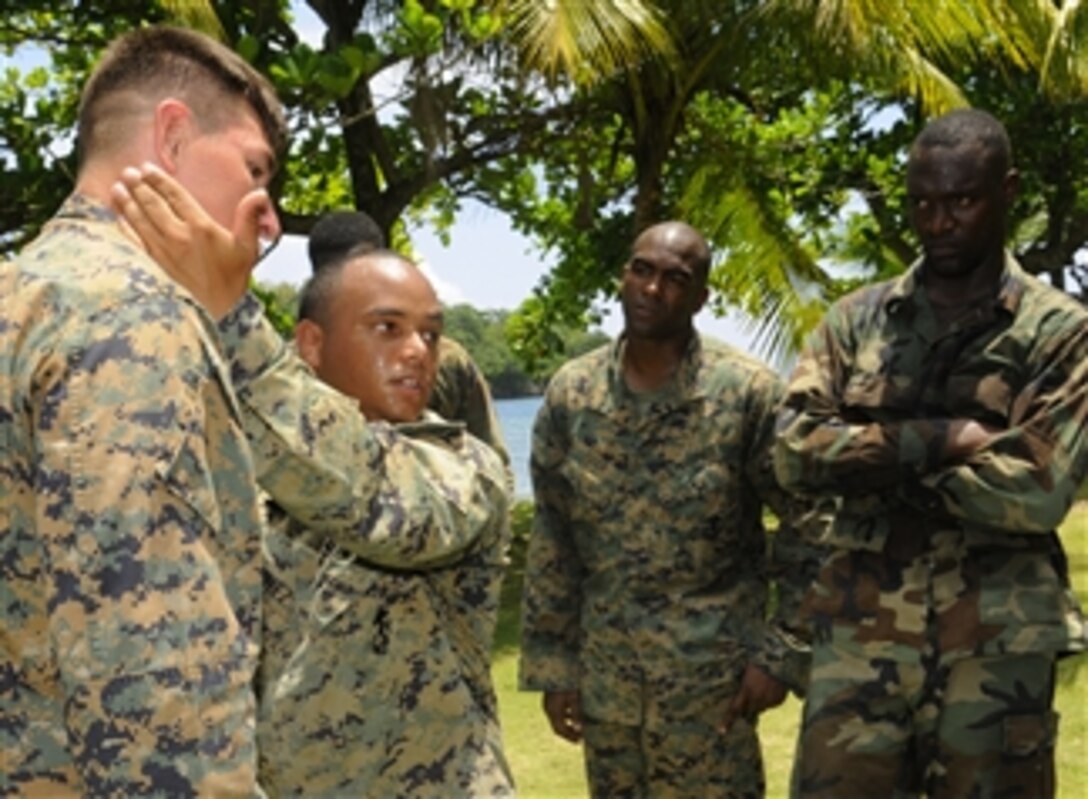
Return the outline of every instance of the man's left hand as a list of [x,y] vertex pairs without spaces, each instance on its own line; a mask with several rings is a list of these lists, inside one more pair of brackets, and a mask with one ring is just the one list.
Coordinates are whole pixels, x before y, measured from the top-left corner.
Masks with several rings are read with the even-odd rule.
[[[250,275],[259,258],[262,220],[275,218],[271,201],[264,189],[256,189],[245,196],[236,210],[232,231],[213,220],[186,189],[155,165],[147,164],[139,169],[126,168],[112,190],[113,204],[132,230],[138,235],[148,253],[177,282],[189,290],[214,318],[218,319],[226,315],[246,292]],[[278,235],[278,221],[271,234]]]
[[723,734],[727,733],[737,719],[742,718],[753,720],[761,713],[782,703],[787,696],[787,686],[755,665],[748,664],[743,675],[740,688],[727,710],[719,730]]

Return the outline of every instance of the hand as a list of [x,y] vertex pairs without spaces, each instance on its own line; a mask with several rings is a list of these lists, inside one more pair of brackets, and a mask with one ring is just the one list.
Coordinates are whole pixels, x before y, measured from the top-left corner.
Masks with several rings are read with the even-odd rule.
[[949,424],[944,450],[944,456],[947,461],[960,462],[987,444],[1000,430],[982,424],[970,419],[952,419]]
[[544,693],[543,702],[543,707],[555,734],[575,744],[582,740],[583,721],[580,692],[576,691],[549,691]]
[[146,164],[139,169],[127,167],[111,191],[114,206],[123,219],[138,236],[149,254],[174,280],[186,288],[217,320],[229,312],[246,291],[250,275],[260,257],[260,236],[278,236],[279,228],[271,200],[263,189],[257,189],[244,196],[236,209],[232,230],[228,230],[210,217],[186,189],[155,165]]
[[753,720],[761,713],[782,703],[787,696],[787,688],[783,683],[756,666],[748,664],[743,675],[740,688],[730,705],[719,728],[719,733],[726,734],[738,718]]

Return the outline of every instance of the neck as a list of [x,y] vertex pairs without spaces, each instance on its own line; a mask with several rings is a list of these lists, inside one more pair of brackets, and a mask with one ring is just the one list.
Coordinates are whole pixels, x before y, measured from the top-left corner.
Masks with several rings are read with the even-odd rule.
[[664,339],[651,339],[628,335],[623,358],[623,372],[626,383],[631,390],[637,392],[646,392],[655,390],[664,386],[674,378],[694,331],[690,330],[683,335]]
[[[76,192],[99,202],[115,210],[115,204],[112,197],[112,187],[118,180],[123,167],[107,162],[97,161],[86,165],[80,170],[75,187]],[[118,214],[118,223],[124,233],[141,248],[146,250],[141,239],[123,217]]]
[[923,270],[922,281],[928,299],[934,306],[957,307],[972,305],[993,297],[997,294],[1004,266],[1004,250],[1000,249],[986,258],[984,262],[967,274],[953,277],[942,276],[927,270]]

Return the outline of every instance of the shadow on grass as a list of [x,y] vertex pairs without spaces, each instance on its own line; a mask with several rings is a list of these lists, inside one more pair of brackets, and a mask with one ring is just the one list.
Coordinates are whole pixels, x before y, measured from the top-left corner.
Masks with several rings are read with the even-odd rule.
[[500,595],[500,609],[493,647],[493,657],[516,654],[520,647],[520,604],[524,575],[525,558],[532,518],[532,503],[528,501],[519,501],[511,509],[511,543],[508,563]]

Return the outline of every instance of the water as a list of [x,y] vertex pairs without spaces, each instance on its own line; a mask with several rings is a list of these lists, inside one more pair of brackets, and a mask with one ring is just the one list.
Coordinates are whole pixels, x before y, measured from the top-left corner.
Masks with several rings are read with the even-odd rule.
[[527,397],[525,398],[497,400],[495,404],[498,418],[510,457],[515,480],[515,496],[520,499],[531,499],[531,485],[528,468],[531,445],[531,434],[533,422],[542,401],[542,397]]

